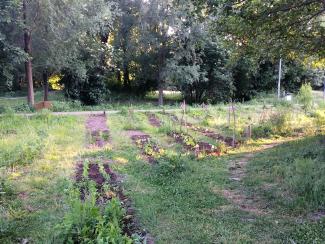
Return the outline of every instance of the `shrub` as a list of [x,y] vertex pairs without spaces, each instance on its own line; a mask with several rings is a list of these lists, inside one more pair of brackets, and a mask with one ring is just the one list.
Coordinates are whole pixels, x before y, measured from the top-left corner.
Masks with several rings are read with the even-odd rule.
[[297,98],[299,102],[302,106],[303,108],[306,112],[310,110],[311,110],[313,103],[313,99],[312,88],[310,84],[303,84],[300,89],[298,94]]
[[80,100],[83,103],[87,105],[96,105],[104,101],[108,92],[105,82],[105,76],[104,71],[100,68],[95,68],[90,70],[85,74],[80,74],[72,70],[63,70],[63,75],[60,81],[60,84],[64,85],[64,89],[66,97],[76,100]]

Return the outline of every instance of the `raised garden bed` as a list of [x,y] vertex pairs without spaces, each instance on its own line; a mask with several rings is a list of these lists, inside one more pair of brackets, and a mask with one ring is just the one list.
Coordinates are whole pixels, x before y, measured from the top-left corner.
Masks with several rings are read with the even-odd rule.
[[221,154],[221,150],[219,147],[215,147],[214,145],[204,142],[198,142],[191,136],[184,133],[172,132],[168,134],[175,139],[175,141],[181,144],[188,150],[194,152],[197,157],[212,156],[220,156]]

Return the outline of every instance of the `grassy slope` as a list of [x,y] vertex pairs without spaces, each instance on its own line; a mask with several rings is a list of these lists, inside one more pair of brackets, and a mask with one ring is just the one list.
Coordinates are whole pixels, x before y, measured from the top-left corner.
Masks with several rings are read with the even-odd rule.
[[[80,119],[72,118],[52,118],[44,115],[31,119],[12,117],[2,117],[0,123],[1,144],[0,163],[1,166],[0,171],[1,192],[4,192],[0,196],[0,243],[16,243],[23,238],[31,240],[35,243],[45,243],[50,241],[50,237],[54,232],[55,225],[59,223],[65,211],[64,195],[64,191],[70,183],[70,177],[74,169],[75,158],[83,147],[84,139],[84,132],[83,124]],[[36,148],[40,151],[30,160],[25,160],[32,151],[28,146],[35,138],[41,146]],[[12,154],[22,154],[23,156],[13,163],[6,160],[4,150]],[[16,151],[7,151],[11,148],[6,147],[6,143],[10,143]],[[11,134],[7,131],[15,132]],[[12,164],[9,168],[8,163]],[[28,139],[32,136],[32,140]]]

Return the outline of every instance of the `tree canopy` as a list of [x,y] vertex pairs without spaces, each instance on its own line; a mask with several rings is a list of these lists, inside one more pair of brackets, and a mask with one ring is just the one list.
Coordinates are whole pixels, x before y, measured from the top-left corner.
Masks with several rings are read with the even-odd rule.
[[[321,0],[305,0],[301,1],[287,0],[272,1],[260,0],[249,1],[241,0],[211,0],[207,1],[197,0],[188,1],[180,0],[52,0],[5,0],[0,2],[0,90],[9,90],[24,89],[27,79],[29,85],[45,86],[50,75],[59,75],[66,95],[72,99],[78,99],[87,104],[99,103],[109,97],[109,91],[134,93],[142,97],[149,91],[160,90],[159,104],[163,104],[163,90],[167,89],[180,90],[189,102],[218,102],[233,99],[249,99],[257,93],[274,89],[279,58],[284,58],[284,88],[291,91],[297,90],[303,82],[313,82],[319,85],[323,75],[323,66],[315,66],[310,63],[319,63],[324,57],[324,15],[325,3]],[[22,41],[25,33],[25,46]]]

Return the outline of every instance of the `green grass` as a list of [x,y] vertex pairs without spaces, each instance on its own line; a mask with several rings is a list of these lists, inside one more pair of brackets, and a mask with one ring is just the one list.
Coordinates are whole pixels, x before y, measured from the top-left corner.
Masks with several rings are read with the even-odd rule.
[[250,187],[251,191],[262,190],[263,186],[270,185],[262,193],[268,197],[268,201],[276,207],[280,207],[285,211],[289,210],[298,213],[306,214],[311,211],[316,211],[321,208],[325,208],[325,181],[324,177],[325,173],[325,136],[319,136],[300,140],[276,147],[276,148],[261,154],[253,160],[248,169],[246,185]]
[[[110,129],[112,145],[102,150],[87,151],[84,147],[85,135],[83,118],[53,117],[46,113],[30,118],[17,117],[9,114],[0,118],[0,143],[1,191],[6,193],[0,195],[0,243],[15,243],[25,238],[37,243],[51,243],[55,231],[54,227],[64,224],[63,218],[69,210],[69,202],[66,195],[73,181],[75,162],[80,158],[91,158],[98,161],[113,160],[112,168],[124,176],[124,190],[131,199],[136,210],[136,215],[142,225],[155,239],[156,243],[325,243],[325,220],[312,221],[307,217],[315,211],[324,209],[324,155],[324,139],[320,136],[303,139],[296,142],[285,142],[290,138],[274,137],[249,141],[240,148],[229,150],[229,154],[217,158],[209,157],[198,159],[191,153],[186,152],[183,147],[166,135],[169,130],[179,130],[179,125],[171,123],[167,115],[157,114],[166,124],[162,129],[151,127],[145,114],[135,113],[125,108],[121,114],[109,115],[108,122]],[[227,126],[227,106],[210,106],[205,112],[190,108],[187,115],[188,121],[225,134],[231,133]],[[248,196],[253,193],[258,194],[263,201],[269,202],[270,213],[260,214],[244,211],[238,206],[225,198],[221,191],[228,189],[237,190]],[[157,165],[150,165],[141,155],[141,151],[132,141],[127,133],[129,129],[142,131],[150,135],[160,148],[164,149],[165,155],[159,159]],[[231,181],[229,167],[232,162],[241,158],[247,153],[256,151],[255,157],[248,164],[246,177],[242,184]],[[239,129],[242,129],[249,119],[258,122],[263,110],[263,105],[238,104]],[[284,145],[262,152],[257,151],[262,144],[283,141]],[[187,131],[197,140],[216,143],[197,132]],[[303,121],[310,120],[314,123],[314,118],[304,114]],[[33,142],[42,146],[34,149]],[[210,121],[205,121],[207,114]]]
[[[41,115],[31,119],[20,117],[10,116],[2,117],[0,124],[1,143],[0,166],[0,243],[16,243],[26,239],[36,243],[50,243],[54,228],[60,221],[65,212],[65,190],[70,186],[70,177],[74,169],[75,158],[82,149],[84,141],[83,126],[79,119],[64,117],[53,117],[46,115]],[[35,150],[34,146],[35,142],[37,146]]]
[[[114,160],[122,160],[124,164],[116,163],[115,168],[128,176],[125,188],[133,200],[138,211],[137,213],[144,226],[155,236],[157,243],[259,243],[263,242],[274,243],[287,243],[291,241],[299,243],[309,243],[313,241],[321,244],[325,237],[323,232],[324,222],[305,221],[299,224],[300,215],[295,213],[287,214],[283,205],[276,206],[283,210],[278,214],[262,216],[242,211],[225,199],[220,193],[221,189],[237,188],[228,180],[229,174],[228,167],[229,161],[241,156],[234,151],[231,155],[218,158],[207,158],[200,160],[195,159],[192,155],[183,154],[179,155],[181,148],[165,135],[165,131],[153,128],[148,125],[142,128],[144,132],[149,133],[156,139],[170,157],[180,157],[182,167],[173,166],[161,169],[160,166],[151,166],[139,157],[139,150],[131,144],[130,139],[124,134],[121,122],[124,118],[120,115],[115,115],[110,118],[110,124],[114,128],[113,133],[114,150],[105,155]],[[243,190],[248,192],[252,189],[248,186]],[[251,146],[247,146],[246,150],[251,151]],[[259,175],[251,175],[255,180]],[[244,146],[238,153],[245,151]],[[321,207],[319,203],[315,202],[316,206]],[[166,163],[164,158],[163,167]]]

